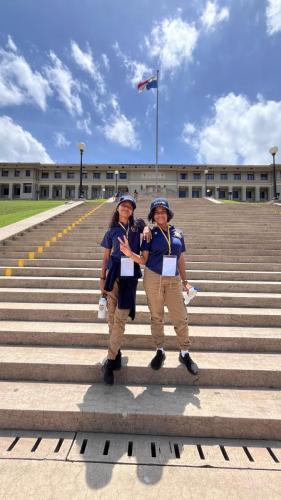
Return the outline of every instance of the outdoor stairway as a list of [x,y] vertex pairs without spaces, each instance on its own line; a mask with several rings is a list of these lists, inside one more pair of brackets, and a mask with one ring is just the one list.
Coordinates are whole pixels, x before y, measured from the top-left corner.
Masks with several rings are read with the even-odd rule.
[[[122,348],[123,369],[115,375],[116,383],[113,387],[104,386],[101,376],[101,364],[105,358],[108,337],[106,324],[97,318],[102,250],[99,245],[115,205],[106,203],[29,261],[28,255],[95,207],[91,204],[85,204],[5,242],[0,251],[0,386],[0,428],[15,429],[70,431],[85,431],[251,439],[281,439],[281,207],[263,204],[213,204],[205,199],[185,200],[174,199],[170,202],[175,213],[174,224],[184,230],[186,246],[186,268],[190,282],[201,290],[188,308],[193,357],[198,363],[201,372],[193,378],[179,362],[176,336],[166,313],[166,362],[159,372],[152,371],[149,364],[154,352],[149,328],[150,318],[141,279],[138,286],[136,320],[128,323]],[[136,215],[146,217],[149,201],[139,201]],[[18,259],[24,259],[24,267],[18,267]],[[11,269],[11,276],[4,276],[7,268]]]

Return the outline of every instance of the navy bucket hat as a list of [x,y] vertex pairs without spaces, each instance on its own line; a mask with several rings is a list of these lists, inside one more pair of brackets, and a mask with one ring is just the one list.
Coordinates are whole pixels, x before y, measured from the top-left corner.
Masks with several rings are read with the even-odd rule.
[[150,211],[148,215],[148,219],[151,220],[153,219],[153,213],[156,208],[156,207],[161,206],[166,209],[170,220],[172,219],[174,214],[173,213],[169,206],[169,205],[168,201],[164,198],[157,198],[153,200],[150,206]]
[[133,210],[137,209],[136,208],[136,202],[134,198],[130,195],[123,195],[119,198],[116,209],[117,208],[118,208],[121,203],[126,202],[126,201],[131,203],[133,207]]

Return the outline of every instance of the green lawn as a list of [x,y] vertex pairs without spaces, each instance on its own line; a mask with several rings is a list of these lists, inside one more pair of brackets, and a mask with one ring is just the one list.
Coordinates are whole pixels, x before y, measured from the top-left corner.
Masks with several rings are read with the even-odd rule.
[[64,201],[50,201],[46,200],[42,201],[24,200],[7,200],[3,201],[0,201],[0,227],[3,227],[39,213],[55,207],[64,204]]

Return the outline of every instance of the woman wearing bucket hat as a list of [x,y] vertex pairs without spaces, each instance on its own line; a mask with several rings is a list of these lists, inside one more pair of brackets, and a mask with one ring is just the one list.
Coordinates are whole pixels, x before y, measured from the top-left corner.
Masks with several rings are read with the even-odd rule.
[[127,239],[123,238],[125,242],[121,247],[121,251],[138,263],[146,265],[144,273],[144,288],[147,296],[148,304],[151,315],[151,331],[156,349],[156,353],[151,362],[151,367],[155,370],[159,370],[165,361],[164,340],[164,305],[168,308],[170,318],[176,332],[180,349],[179,360],[191,374],[195,375],[199,372],[197,365],[191,358],[188,350],[190,345],[188,333],[188,322],[187,313],[182,294],[183,289],[187,290],[191,287],[186,277],[184,253],[185,245],[183,236],[175,227],[168,224],[173,217],[173,213],[167,200],[163,198],[157,198],[151,204],[148,219],[155,224],[152,230],[152,238],[150,242],[144,241],[141,246],[141,255],[136,255],[129,246]]
[[120,349],[126,323],[129,316],[134,319],[135,315],[136,293],[138,279],[142,276],[139,264],[135,263],[121,252],[119,238],[124,235],[131,248],[136,254],[140,254],[140,235],[143,231],[145,224],[142,219],[135,220],[133,215],[136,207],[135,199],[129,195],[123,195],[119,199],[111,221],[110,226],[103,238],[101,245],[104,249],[104,251],[100,281],[100,286],[101,292],[107,296],[108,307],[109,342],[107,359],[103,366],[103,374],[104,382],[110,385],[114,384],[114,370],[121,370],[121,353]]

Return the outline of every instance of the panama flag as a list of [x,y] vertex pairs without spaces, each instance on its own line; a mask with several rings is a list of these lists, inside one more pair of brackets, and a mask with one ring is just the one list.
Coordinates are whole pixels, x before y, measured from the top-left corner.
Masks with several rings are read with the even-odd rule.
[[139,92],[146,90],[148,90],[152,88],[157,88],[157,77],[154,76],[146,80],[139,83],[138,82],[137,88]]

